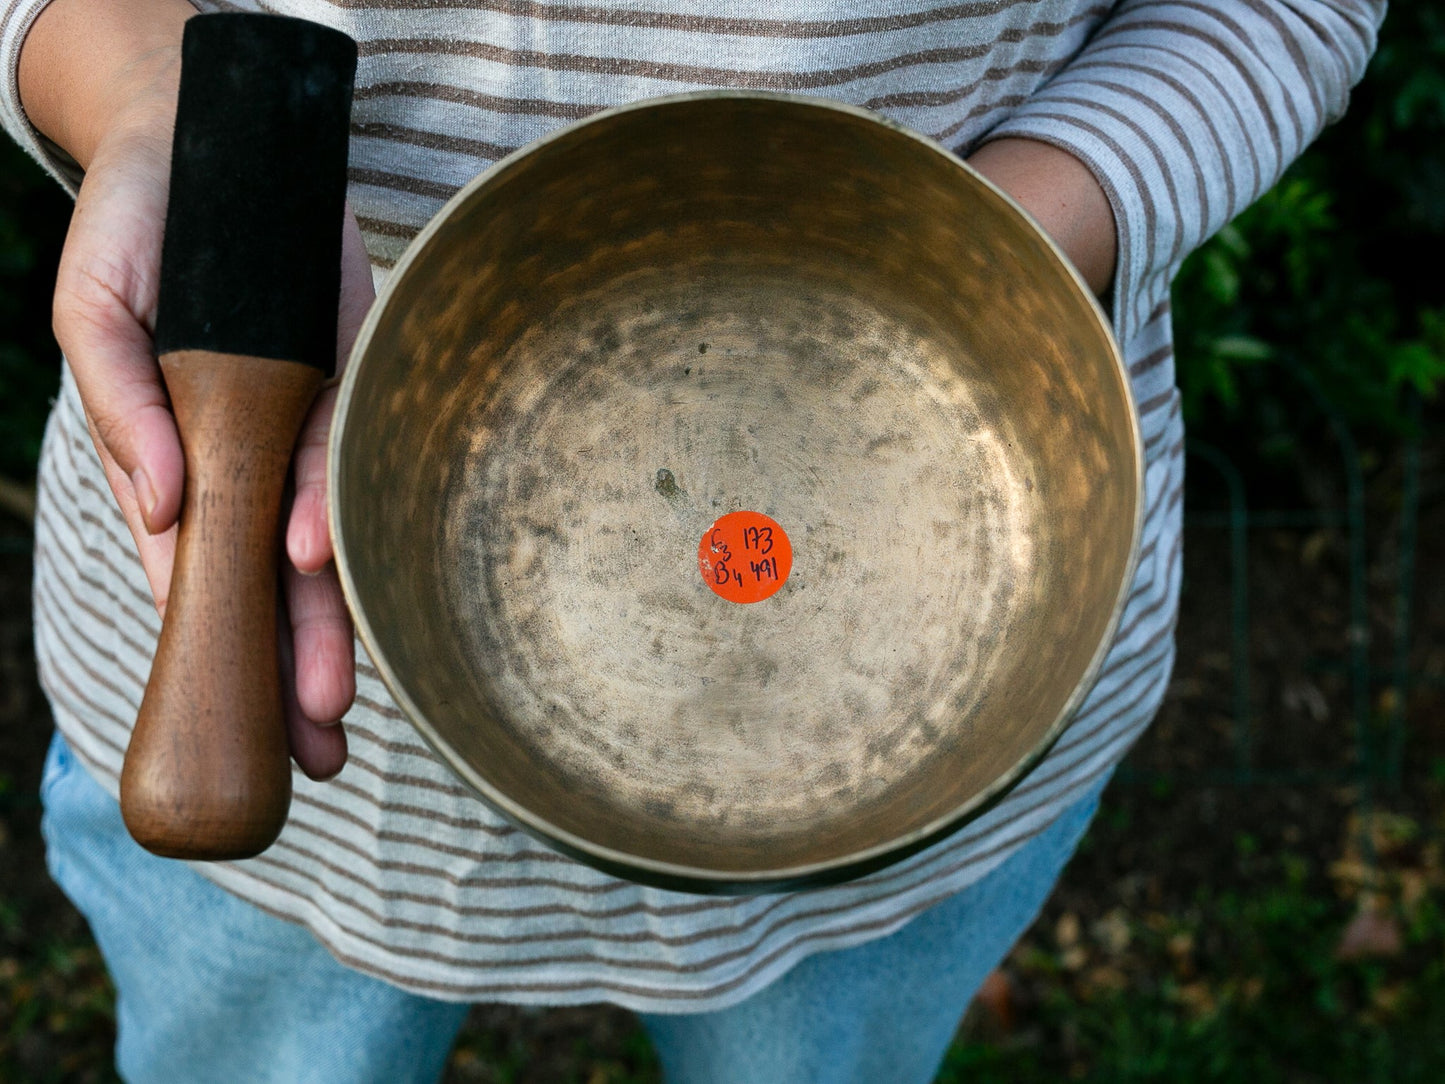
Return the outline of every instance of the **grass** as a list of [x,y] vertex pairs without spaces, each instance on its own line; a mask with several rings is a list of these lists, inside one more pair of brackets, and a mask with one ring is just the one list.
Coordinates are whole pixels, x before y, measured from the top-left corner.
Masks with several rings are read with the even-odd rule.
[[[1445,882],[1440,863],[1440,823],[1427,832],[1407,818],[1377,817],[1369,830],[1378,835],[1382,823],[1415,827],[1409,843],[1383,848],[1363,883],[1354,838],[1348,836],[1344,855],[1324,868],[1312,858],[1286,851],[1263,858],[1241,852],[1242,884],[1202,888],[1188,905],[1168,911],[1116,909],[1086,925],[1059,915],[1051,929],[1037,927],[1012,955],[1007,970],[1016,1001],[1010,1026],[1001,1029],[997,1014],[974,1012],[938,1079],[948,1084],[1069,1080],[1118,1084],[1153,1082],[1437,1082],[1445,1078]],[[1237,850],[1251,853],[1252,843],[1236,840]]]

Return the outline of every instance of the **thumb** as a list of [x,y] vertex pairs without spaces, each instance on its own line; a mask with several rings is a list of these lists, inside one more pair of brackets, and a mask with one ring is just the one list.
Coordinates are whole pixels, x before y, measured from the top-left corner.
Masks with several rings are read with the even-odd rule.
[[150,330],[155,312],[165,194],[145,169],[123,161],[108,170],[97,160],[80,192],[58,271],[54,308],[54,330],[74,373],[89,422],[102,452],[129,479],[146,531],[157,535],[175,522],[180,508],[184,470],[181,446],[154,354]]
[[[179,512],[184,476],[184,462],[179,438],[153,354],[149,334],[122,314],[106,310],[99,301],[72,293],[65,299],[66,315],[56,314],[57,336],[74,372],[91,431],[104,457],[111,459],[129,481],[145,530],[156,535],[174,524]],[[57,293],[57,311],[62,305]]]

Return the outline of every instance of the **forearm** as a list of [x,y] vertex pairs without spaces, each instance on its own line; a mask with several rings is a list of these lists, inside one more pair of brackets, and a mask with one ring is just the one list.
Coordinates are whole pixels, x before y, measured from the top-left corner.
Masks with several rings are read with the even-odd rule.
[[183,23],[196,11],[186,0],[52,0],[30,29],[21,51],[18,75],[19,95],[29,121],[86,169],[105,135],[122,124],[154,123],[167,129],[174,110]]
[[1383,5],[1375,0],[1137,0],[1120,0],[1080,53],[991,131],[997,138],[1036,140],[1073,155],[1097,177],[1119,222],[1113,310],[1116,333],[1125,344],[1163,311],[1172,278],[1187,255],[1268,188],[1329,120],[1341,114],[1373,48]]
[[1073,263],[1093,293],[1103,295],[1112,281],[1116,259],[1116,227],[1109,201],[1093,174],[1078,159],[1051,145],[1027,139],[1007,138],[986,143],[969,157],[970,164],[1028,211]]

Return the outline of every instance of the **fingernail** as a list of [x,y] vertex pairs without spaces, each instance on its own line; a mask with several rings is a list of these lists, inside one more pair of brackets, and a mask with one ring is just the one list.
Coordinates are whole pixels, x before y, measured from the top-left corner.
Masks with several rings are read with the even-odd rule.
[[157,501],[156,494],[148,476],[143,468],[137,468],[131,477],[139,505],[148,530],[150,529]]

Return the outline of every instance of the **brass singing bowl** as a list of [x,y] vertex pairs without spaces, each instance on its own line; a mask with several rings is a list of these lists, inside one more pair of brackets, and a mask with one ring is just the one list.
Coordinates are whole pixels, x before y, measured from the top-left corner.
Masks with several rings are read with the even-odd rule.
[[[856,108],[778,96],[725,92],[662,99],[596,115],[513,154],[460,192],[409,247],[369,316],[342,385],[330,449],[330,511],[340,577],[362,639],[393,696],[432,747],[477,793],[517,824],[583,861],[637,881],[701,892],[757,892],[834,882],[879,868],[919,850],[990,808],[1045,755],[1091,686],[1125,603],[1140,528],[1142,451],[1125,370],[1100,308],[1058,251],[1011,201],[940,147]],[[740,509],[768,515],[792,543],[792,570],[772,597],[742,604],[712,590],[699,546],[720,516]]]

